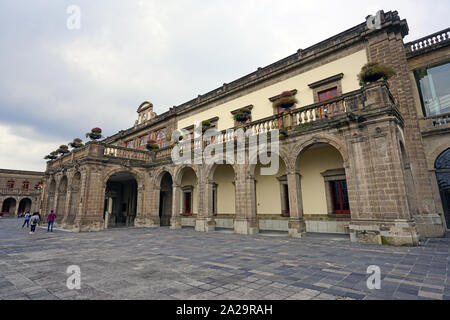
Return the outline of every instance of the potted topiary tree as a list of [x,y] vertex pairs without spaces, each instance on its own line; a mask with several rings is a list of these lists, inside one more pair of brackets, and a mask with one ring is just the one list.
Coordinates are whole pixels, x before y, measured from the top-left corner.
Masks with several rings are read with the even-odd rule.
[[298,101],[295,97],[295,93],[294,93],[290,91],[285,91],[281,93],[281,95],[274,101],[273,102],[273,106],[278,112],[282,114],[282,127],[287,128],[285,129],[290,129],[292,125],[291,122],[291,118],[288,112]]
[[69,146],[75,149],[81,148],[83,146],[82,139],[78,138],[75,138],[71,143],[70,141]]
[[281,94],[273,103],[274,108],[278,109],[282,112],[287,111],[293,107],[298,101],[295,97],[295,94],[290,91],[285,91],[281,93]]
[[90,130],[92,131],[88,133],[86,133],[86,137],[91,139],[92,140],[97,140],[102,138],[101,132],[102,134],[102,129],[97,127]]
[[68,149],[68,146],[66,145],[60,145],[60,147],[55,151],[62,155],[66,154],[70,152]]
[[370,62],[363,66],[360,73],[358,75],[358,79],[361,86],[371,83],[375,82],[381,79],[388,80],[397,73],[390,67],[381,64],[377,62]]
[[58,155],[58,152],[56,151],[51,152],[49,155],[48,155],[43,158],[46,160],[53,160],[57,159]]
[[150,151],[159,149],[159,145],[157,144],[155,140],[149,140],[146,145],[146,149]]

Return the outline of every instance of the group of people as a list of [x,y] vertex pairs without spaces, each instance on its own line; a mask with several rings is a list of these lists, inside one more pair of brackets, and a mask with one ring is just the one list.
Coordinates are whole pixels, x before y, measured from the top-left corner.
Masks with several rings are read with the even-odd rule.
[[[27,228],[30,227],[30,234],[34,234],[37,225],[40,223],[41,219],[39,212],[34,212],[31,216],[30,212],[26,212],[24,216],[25,219],[22,225],[22,230],[26,224]],[[56,215],[52,209],[47,218],[48,225],[47,232],[53,232],[53,228],[54,222],[56,218]]]

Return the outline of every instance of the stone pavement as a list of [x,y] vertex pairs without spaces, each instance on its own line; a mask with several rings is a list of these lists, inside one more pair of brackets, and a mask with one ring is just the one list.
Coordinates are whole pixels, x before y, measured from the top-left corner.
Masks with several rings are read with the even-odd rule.
[[[272,300],[289,299],[450,299],[449,238],[429,239],[420,247],[394,247],[351,243],[346,235],[309,234],[301,239],[291,239],[284,235],[271,233],[248,236],[233,234],[229,231],[208,233],[198,233],[190,228],[173,231],[167,228],[147,229],[124,228],[92,233],[74,233],[58,230],[48,234],[44,228],[38,228],[34,235],[29,235],[27,230],[18,227],[22,220],[0,218],[0,299],[184,299],[188,300],[237,299],[241,300],[266,299]],[[69,265],[78,265],[81,270],[81,290],[69,290],[65,284],[69,276],[66,272]],[[378,265],[381,270],[381,290],[368,290],[366,283],[368,276],[367,267],[371,265]]]

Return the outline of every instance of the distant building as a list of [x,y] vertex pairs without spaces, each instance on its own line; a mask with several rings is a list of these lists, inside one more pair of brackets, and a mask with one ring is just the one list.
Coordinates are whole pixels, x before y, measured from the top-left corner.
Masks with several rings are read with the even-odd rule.
[[24,212],[34,212],[39,211],[40,205],[40,193],[43,186],[44,176],[44,172],[40,172],[16,170],[0,169],[0,197],[1,211],[3,215],[12,217]]
[[[189,225],[202,233],[218,228],[229,228],[240,234],[252,234],[267,230],[284,231],[292,237],[300,237],[306,232],[345,233],[354,241],[401,245],[416,245],[421,237],[441,237],[450,225],[449,197],[450,143],[450,40],[450,28],[406,45],[403,41],[409,30],[407,23],[394,11],[380,14],[380,25],[372,28],[365,22],[272,64],[158,115],[154,114],[152,103],[144,102],[138,109],[138,119],[133,127],[98,142],[92,142],[47,164],[41,210],[57,209],[59,225],[78,231],[91,231],[120,226],[151,227],[170,225],[173,230]],[[174,129],[185,129],[192,144],[192,150],[204,150],[209,145],[221,145],[233,138],[225,131],[230,128],[241,128],[248,133],[258,134],[281,128],[279,170],[275,176],[260,175],[261,164],[191,164],[175,165],[171,158],[172,148],[186,145],[172,138]],[[357,76],[367,62],[378,62],[393,68],[397,74],[389,80],[360,85]],[[203,121],[221,133],[209,141],[196,140],[193,134],[195,120]],[[285,108],[278,106],[277,101],[286,96],[295,97],[297,103]],[[155,151],[148,151],[144,148],[150,142],[157,146]]]

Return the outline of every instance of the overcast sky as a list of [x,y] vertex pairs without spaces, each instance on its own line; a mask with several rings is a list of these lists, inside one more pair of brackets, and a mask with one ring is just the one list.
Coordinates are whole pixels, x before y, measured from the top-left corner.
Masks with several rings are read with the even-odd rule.
[[[448,27],[449,1],[335,0],[330,1],[200,0],[153,1],[135,0],[0,0],[0,168],[45,171],[45,155],[76,137],[82,138],[92,127],[100,126],[106,137],[131,126],[137,118],[136,109],[146,99],[153,103],[158,114],[218,87],[294,53],[300,48],[305,48],[363,22],[366,16],[381,10],[395,10],[408,21],[410,32],[404,42],[411,41]],[[77,5],[81,10],[81,28],[73,30],[67,28],[69,5]]]

